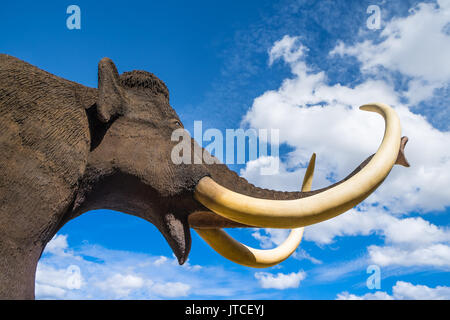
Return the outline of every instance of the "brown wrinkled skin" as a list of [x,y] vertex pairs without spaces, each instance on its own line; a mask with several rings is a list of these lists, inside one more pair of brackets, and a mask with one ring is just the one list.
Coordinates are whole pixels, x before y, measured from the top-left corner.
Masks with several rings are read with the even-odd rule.
[[[142,71],[132,71],[119,76],[111,60],[104,58],[99,64],[99,89],[90,88],[55,76],[11,56],[0,54],[0,198],[0,299],[33,299],[36,265],[45,246],[65,223],[86,212],[95,209],[111,209],[134,215],[153,223],[164,235],[181,264],[187,259],[191,242],[189,226],[202,227],[235,227],[242,226],[215,215],[193,199],[193,190],[200,179],[207,175],[229,189],[251,196],[270,199],[292,199],[307,196],[324,190],[307,193],[274,191],[255,187],[222,164],[174,165],[171,160],[171,150],[179,141],[171,141],[172,131],[182,126],[178,116],[169,103],[169,93],[164,83],[152,74]],[[361,170],[367,160],[351,174]]]

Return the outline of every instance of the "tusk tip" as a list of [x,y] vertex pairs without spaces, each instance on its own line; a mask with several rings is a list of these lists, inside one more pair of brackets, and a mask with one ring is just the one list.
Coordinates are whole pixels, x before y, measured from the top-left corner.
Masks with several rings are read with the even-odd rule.
[[360,110],[367,111],[371,111],[373,110],[373,106],[371,105],[363,105],[359,107]]
[[383,113],[386,109],[390,108],[390,107],[382,103],[375,102],[373,103],[365,104],[359,107],[360,110],[366,111],[379,113]]
[[404,135],[401,139],[400,146],[397,159],[395,163],[396,164],[401,165],[405,167],[410,167],[410,165],[407,159],[406,158],[404,151],[404,149],[409,139],[405,136]]

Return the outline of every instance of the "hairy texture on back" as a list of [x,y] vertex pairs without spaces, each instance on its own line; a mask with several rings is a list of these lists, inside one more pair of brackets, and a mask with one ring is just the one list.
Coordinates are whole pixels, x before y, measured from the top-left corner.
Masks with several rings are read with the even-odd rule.
[[[39,234],[41,239],[51,232],[44,213],[53,213],[55,208],[47,207],[53,202],[63,207],[68,206],[79,179],[84,172],[90,145],[89,128],[85,109],[95,104],[98,95],[95,90],[58,77],[11,56],[0,54],[0,63],[0,148],[2,156],[0,160],[0,232],[9,225],[8,230],[15,230],[12,238]],[[42,221],[43,224],[35,230],[24,230],[31,220]],[[42,194],[43,188],[47,188],[50,192]],[[12,228],[10,224],[17,224],[17,228]]]

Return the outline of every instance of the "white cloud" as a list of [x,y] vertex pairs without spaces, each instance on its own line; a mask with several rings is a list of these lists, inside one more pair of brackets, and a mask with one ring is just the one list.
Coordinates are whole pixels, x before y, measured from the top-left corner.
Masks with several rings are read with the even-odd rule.
[[[294,148],[280,163],[280,172],[276,175],[262,177],[259,173],[264,162],[262,158],[251,161],[240,171],[242,176],[257,186],[286,191],[298,191],[311,153],[316,152],[317,158],[313,189],[318,189],[344,177],[364,159],[376,150],[384,131],[382,119],[378,115],[361,112],[355,107],[373,101],[380,101],[392,105],[400,117],[403,133],[411,139],[406,148],[406,155],[411,164],[410,168],[395,166],[383,184],[358,208],[328,221],[306,227],[304,239],[321,244],[330,244],[338,236],[377,235],[383,237],[386,246],[369,246],[368,259],[383,265],[447,267],[450,236],[448,228],[432,224],[421,217],[404,218],[411,211],[418,212],[441,211],[450,205],[450,190],[447,185],[450,180],[450,133],[437,130],[423,116],[412,113],[407,106],[401,103],[403,93],[395,91],[390,83],[379,79],[376,66],[394,69],[397,60],[389,60],[390,53],[386,43],[393,43],[395,49],[401,41],[411,40],[410,36],[414,29],[406,30],[412,21],[427,21],[431,32],[438,32],[431,44],[434,48],[427,48],[426,54],[436,54],[423,64],[438,62],[446,64],[439,74],[428,73],[432,65],[424,68],[418,63],[410,63],[400,66],[396,70],[413,77],[413,81],[432,83],[449,80],[448,63],[444,63],[440,45],[438,39],[448,41],[447,36],[436,29],[448,15],[449,4],[441,2],[441,8],[435,8],[431,5],[421,5],[409,17],[392,20],[383,33],[385,43],[377,44],[367,41],[351,47],[341,44],[332,53],[358,55],[364,46],[379,46],[380,56],[364,50],[364,54],[357,58],[362,59],[364,72],[371,71],[367,80],[357,86],[351,87],[339,84],[329,85],[324,71],[312,71],[303,60],[307,49],[299,42],[299,38],[286,36],[276,43],[269,52],[270,65],[279,59],[289,64],[293,77],[284,80],[278,89],[268,91],[255,99],[252,106],[243,119],[243,125],[259,129],[280,129],[280,141]],[[278,243],[288,233],[266,230],[252,233],[266,248]],[[413,90],[410,94],[417,94],[416,100],[424,92]],[[435,22],[428,19],[433,15],[439,16]],[[417,44],[407,43],[411,46],[423,45],[418,38]],[[419,59],[423,52],[411,59]]]
[[[159,280],[156,282],[147,277],[134,274],[121,274],[117,273],[104,281],[98,282],[96,285],[103,290],[113,294],[118,298],[130,298],[131,294],[136,294],[136,291],[142,289],[150,295],[148,296],[171,298],[187,296],[191,287],[190,285],[180,282],[163,281]],[[161,258],[157,260],[161,261]]]
[[50,253],[55,255],[64,256],[68,256],[72,255],[72,254],[68,248],[67,237],[67,235],[56,234],[48,243],[45,248],[45,253]]
[[379,291],[377,291],[373,293],[368,293],[362,296],[357,296],[357,295],[346,292],[339,293],[336,298],[338,300],[393,300],[393,299],[390,295],[385,292]]
[[313,257],[307,252],[303,249],[299,248],[292,254],[292,257],[298,260],[308,260],[314,264],[322,264],[322,261]]
[[[147,254],[107,249],[100,246],[86,243],[74,249],[66,246],[62,240],[59,247],[72,254],[65,254],[61,255],[59,250],[47,250],[39,262],[36,277],[36,288],[35,293],[37,299],[156,299],[186,297],[203,299],[244,296],[260,289],[249,270],[247,275],[226,270],[221,267],[192,265],[188,263],[182,266],[177,265],[176,258],[170,258],[162,256],[156,257]],[[80,273],[78,277],[78,286],[73,286],[71,266],[78,266]],[[67,240],[67,236],[59,235],[55,238]]]
[[[253,229],[252,235],[255,239],[259,241],[260,247],[264,249],[270,249],[281,244],[285,241],[289,234],[291,230],[283,229],[278,229],[263,228],[259,229]],[[314,264],[320,264],[323,262],[309,255],[305,250],[301,248],[301,244],[292,255],[293,258],[299,260],[308,260]]]
[[332,219],[325,221],[321,223],[309,226],[305,228],[304,239],[306,240],[313,241],[319,244],[329,244],[333,242],[336,237],[349,236],[366,235],[375,234],[375,233],[383,230],[385,219],[390,219],[390,216],[373,211],[363,212],[352,209],[352,210]]
[[416,246],[428,245],[441,242],[450,242],[450,233],[447,228],[434,225],[420,217],[414,218],[408,218],[400,219],[392,217],[388,218],[386,216],[386,223],[384,227],[381,227],[382,231],[380,230],[384,235],[387,243],[403,244],[417,247]]
[[71,291],[79,289],[84,285],[84,279],[81,272],[74,275],[72,265],[67,265],[67,267],[61,268],[39,263],[36,272],[35,295],[40,298],[61,299],[66,298]]
[[450,229],[434,225],[420,217],[410,218],[397,218],[380,209],[370,207],[361,211],[353,210],[333,219],[305,228],[305,239],[321,244],[328,244],[333,242],[336,237],[375,234],[382,237],[386,245],[382,246],[372,245],[368,247],[368,256],[369,262],[382,266],[423,266],[445,268],[450,268]]
[[[282,229],[271,229],[267,228],[265,229],[252,229],[255,231],[251,234],[256,240],[260,241],[260,246],[264,249],[269,249],[279,245],[283,243],[286,238],[288,237],[289,231],[290,230]],[[265,233],[267,235],[265,235],[261,233]]]
[[144,286],[145,280],[138,276],[130,274],[124,275],[117,273],[103,281],[97,283],[96,285],[103,290],[114,294],[118,298],[124,298],[128,297],[133,290],[139,289]]
[[[116,272],[111,274],[104,279],[100,279],[103,273],[110,274],[114,267],[109,270],[106,268],[100,272],[96,272],[92,274],[89,280],[90,285],[100,289],[103,293],[92,291],[96,294],[95,298],[120,299],[161,297],[170,298],[187,296],[192,286],[178,281],[163,281],[166,279],[156,278],[153,280],[147,275],[141,275],[130,273],[134,271],[130,267],[122,268],[125,273]],[[56,299],[64,299],[74,297],[69,294],[70,287],[68,284],[70,273],[65,269],[57,269],[45,263],[40,263],[37,274],[36,283],[36,297],[43,299],[47,298]],[[166,257],[161,257],[156,260],[158,262],[164,262],[168,260]],[[83,298],[88,298],[91,294],[84,293]],[[92,272],[92,267],[85,267],[89,270]],[[154,263],[159,267],[162,263]],[[85,282],[83,277],[81,281]],[[140,266],[145,267],[145,264]]]
[[67,237],[67,235],[60,235],[58,234],[53,237],[51,241],[47,244],[46,249],[49,252],[54,254],[58,254],[62,251],[63,252],[68,248]]
[[450,267],[450,246],[446,244],[435,244],[428,246],[423,246],[416,248],[405,248],[393,246],[388,246],[382,247],[373,245],[368,247],[369,257],[372,262],[381,266],[386,266],[390,265],[395,266],[423,266],[444,267],[448,270]]
[[411,10],[408,16],[400,18],[395,18],[388,22],[376,41],[365,40],[352,45],[346,45],[341,42],[329,54],[348,55],[355,56],[362,64],[362,71],[370,74],[379,73],[379,67],[383,67],[389,70],[399,72],[404,75],[412,78],[406,95],[413,104],[431,97],[434,89],[447,85],[450,78],[450,65],[448,61],[448,54],[450,50],[450,37],[445,28],[450,20],[450,2],[446,0],[440,0],[437,7],[434,3],[421,3]]
[[298,288],[301,281],[305,279],[306,275],[305,271],[300,271],[296,273],[294,272],[287,274],[279,273],[275,275],[270,273],[264,272],[259,272],[255,273],[255,278],[259,280],[261,287],[267,289],[272,288],[281,290],[291,288]]
[[161,256],[161,257],[157,259],[154,263],[154,265],[159,266],[163,264],[168,261],[168,258],[164,256]]
[[[332,244],[339,237],[377,235],[384,240],[386,246],[368,246],[368,262],[377,264],[381,266],[409,266],[450,267],[450,230],[446,227],[439,226],[431,223],[421,217],[400,218],[392,215],[382,208],[371,206],[361,205],[358,210],[353,209],[337,217],[305,228],[304,241],[312,241],[320,245]],[[281,244],[287,236],[290,231],[282,229],[256,229],[251,233],[254,238],[260,241],[261,248],[269,248]]]
[[445,243],[450,241],[450,230],[445,227],[441,227],[434,225],[420,217],[410,218],[399,218],[391,215],[379,208],[361,206],[360,211],[353,209],[335,218],[305,228],[305,239],[321,244],[328,244],[333,242],[334,238],[340,236],[348,236],[378,234],[384,238],[385,242],[389,244],[408,245],[414,247],[439,243]]
[[163,297],[167,297],[171,298],[178,297],[182,297],[187,296],[191,287],[187,284],[180,282],[169,282],[165,283],[160,283],[156,284],[151,287],[151,291]]
[[393,288],[393,295],[396,299],[425,300],[450,300],[450,287],[442,286],[438,286],[434,288],[429,287],[424,285],[414,285],[408,282],[398,281]]
[[391,86],[380,80],[369,80],[353,88],[340,85],[328,86],[324,72],[308,73],[308,68],[303,60],[289,62],[294,78],[285,80],[277,91],[269,91],[256,98],[252,106],[244,118],[243,123],[257,129],[280,129],[280,143],[286,143],[294,148],[285,162],[280,162],[280,174],[270,176],[261,176],[258,172],[262,164],[260,159],[249,162],[246,168],[241,171],[241,175],[258,186],[277,188],[283,190],[299,190],[304,169],[296,169],[299,164],[305,167],[312,153],[317,152],[316,175],[313,188],[322,187],[329,184],[326,177],[342,178],[352,171],[357,164],[376,151],[384,131],[382,119],[378,115],[360,111],[357,106],[373,101],[381,101],[392,105],[400,117],[404,134],[410,137],[410,141],[406,148],[406,154],[412,166],[408,168],[396,166],[382,186],[367,201],[374,203],[381,202],[392,211],[402,213],[413,210],[431,211],[441,210],[450,205],[450,189],[446,186],[450,180],[450,149],[445,146],[450,145],[450,132],[442,132],[432,127],[424,117],[413,113],[400,103],[400,97]]
[[58,299],[64,299],[66,294],[66,290],[58,287],[37,283],[36,282],[35,289],[35,296],[41,299],[53,299],[51,300]]
[[397,281],[395,285],[392,289],[392,295],[382,291],[377,291],[373,293],[368,293],[361,296],[351,294],[347,292],[343,292],[337,295],[336,299],[341,300],[414,300],[450,300],[450,287],[440,286],[433,288],[423,285],[414,285],[414,284],[402,281]]
[[275,42],[273,46],[269,52],[269,65],[272,65],[274,61],[281,58],[288,63],[297,61],[304,53],[307,48],[303,46],[298,42],[300,38],[296,37],[290,37],[286,35],[280,40]]
[[[246,163],[246,167],[240,171],[240,175],[244,177],[249,181],[257,181],[260,187],[269,188],[277,190],[294,191],[300,191],[301,186],[308,162],[311,155],[301,160],[302,167],[295,171],[288,170],[288,165],[277,158],[273,160],[275,158],[271,156],[268,157],[264,156],[250,161]],[[279,163],[278,173],[275,175],[261,175],[261,169],[266,167],[268,163],[272,163],[272,160]],[[327,172],[317,169],[314,178],[314,185],[324,185],[328,183],[326,178]]]

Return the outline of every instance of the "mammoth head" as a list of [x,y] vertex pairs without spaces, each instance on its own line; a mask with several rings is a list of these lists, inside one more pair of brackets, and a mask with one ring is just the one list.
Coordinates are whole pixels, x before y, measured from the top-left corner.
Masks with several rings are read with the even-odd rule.
[[92,125],[98,129],[92,136],[98,141],[92,142],[91,163],[98,169],[114,172],[134,177],[163,197],[173,197],[186,191],[186,186],[194,187],[196,182],[193,176],[195,171],[202,172],[196,174],[206,174],[200,166],[175,165],[171,159],[171,153],[177,142],[170,139],[174,130],[182,130],[183,126],[176,112],[169,104],[169,92],[165,84],[153,74],[145,71],[137,71],[125,72],[119,75],[113,62],[107,58],[100,60],[98,71],[98,98],[96,104],[95,118]]
[[[185,262],[190,249],[190,227],[194,228],[214,249],[227,258],[244,265],[255,267],[265,267],[274,265],[286,259],[299,245],[303,232],[303,227],[332,218],[350,209],[368,197],[386,178],[395,163],[409,166],[402,152],[408,138],[401,138],[400,122],[393,109],[383,103],[373,103],[362,106],[362,110],[378,112],[385,120],[386,128],[383,140],[377,152],[365,161],[345,179],[327,188],[310,191],[316,155],[311,158],[300,192],[283,192],[257,188],[220,163],[178,164],[172,161],[171,154],[177,142],[170,139],[174,130],[183,128],[180,119],[169,103],[169,93],[164,83],[152,74],[144,71],[125,72],[120,76],[111,59],[105,58],[99,62],[99,78],[98,99],[94,110],[90,114],[92,148],[89,159],[84,188],[85,192],[79,206],[83,211],[100,208],[114,209],[141,217],[152,223],[162,232],[181,264]],[[278,248],[266,251],[253,249],[238,243],[220,229],[226,227],[256,227],[293,229],[287,240]],[[188,142],[195,158],[195,149],[211,156],[190,138]]]
[[164,116],[172,116],[174,120],[179,121],[178,117],[173,109],[168,106],[169,98],[169,93],[167,88],[163,82],[151,73],[144,71],[137,71],[127,72],[119,76],[117,69],[111,59],[107,58],[103,58],[99,63],[98,70],[98,86],[99,88],[97,106],[98,116],[101,121],[106,123],[112,119],[122,115],[141,112],[145,113],[150,111],[151,107],[149,103],[154,99],[161,100],[162,103],[167,102],[166,108],[161,107],[159,116],[163,116],[164,111],[168,113]]

